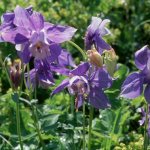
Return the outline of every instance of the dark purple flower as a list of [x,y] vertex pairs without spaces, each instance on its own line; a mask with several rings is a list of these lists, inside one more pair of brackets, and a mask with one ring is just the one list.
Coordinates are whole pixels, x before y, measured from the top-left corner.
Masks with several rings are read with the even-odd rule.
[[136,67],[141,71],[139,72],[135,72],[129,75],[125,81],[124,82],[122,86],[122,90],[121,95],[122,96],[126,98],[130,98],[132,99],[137,97],[142,94],[144,87],[144,95],[146,100],[150,103],[150,48],[149,50],[148,46],[144,46],[142,49],[138,50],[135,54],[135,61]]
[[102,37],[108,34],[110,34],[109,30],[105,27],[106,23],[111,22],[107,19],[103,20],[103,22],[100,18],[94,17],[92,17],[92,21],[90,25],[88,27],[85,38],[85,44],[86,50],[91,50],[93,45],[94,45],[97,50],[98,50],[101,55],[104,49],[105,50],[110,50],[111,48],[111,46],[104,41]]
[[61,91],[65,88],[67,87],[69,91],[69,93],[75,95],[76,97],[76,108],[78,108],[82,105],[84,100],[87,100],[90,104],[96,108],[105,108],[109,106],[109,102],[103,90],[106,88],[110,87],[112,83],[112,79],[111,78],[106,71],[102,68],[98,69],[95,71],[91,73],[89,72],[91,68],[90,67],[89,63],[82,63],[76,68],[71,71],[70,72],[69,78],[64,80],[53,92],[52,95],[53,95]]
[[[61,52],[61,47],[58,45],[61,43],[70,40],[76,31],[76,29],[68,26],[54,25],[50,23],[45,22],[44,18],[41,14],[37,12],[33,12],[31,13],[27,10],[19,6],[17,6],[14,11],[14,16],[13,23],[16,27],[11,34],[7,34],[7,36],[5,36],[5,41],[7,41],[16,44],[16,48],[18,51],[19,55],[22,55],[22,60],[26,63],[29,61],[31,56],[35,57],[35,59],[39,59],[41,60],[46,59],[52,62],[57,59]],[[27,54],[26,56],[24,55]]]
[[[70,66],[74,67],[76,66],[70,53],[65,50],[63,50],[59,56],[58,59],[59,60],[52,63],[45,60],[34,60],[34,67],[30,72],[30,81],[29,81],[28,82],[28,86],[30,85],[29,82],[32,82],[31,83],[33,87],[38,86],[42,86],[40,87],[46,88],[52,85],[54,85],[54,81],[53,76],[54,73],[58,73],[64,75],[69,75],[69,71],[71,71],[65,66]],[[27,72],[26,74],[26,78],[28,76]]]
[[50,66],[48,62],[46,61],[39,60],[35,60],[34,65],[35,63],[34,68],[35,69],[30,70],[30,74],[29,72],[30,77],[29,77],[27,72],[25,75],[27,79],[27,83],[28,87],[33,86],[31,87],[35,88],[35,86],[41,86],[43,88],[48,88],[50,86],[54,85],[54,81]]

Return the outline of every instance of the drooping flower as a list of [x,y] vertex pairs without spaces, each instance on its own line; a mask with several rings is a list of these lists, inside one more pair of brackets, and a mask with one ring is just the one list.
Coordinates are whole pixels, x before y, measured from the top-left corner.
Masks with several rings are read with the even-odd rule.
[[[44,88],[48,88],[50,86],[54,85],[54,79],[53,77],[54,73],[58,73],[62,75],[69,75],[69,71],[71,71],[66,67],[69,66],[75,67],[76,66],[70,53],[65,50],[62,50],[61,54],[59,55],[58,60],[52,63],[45,60],[34,60],[34,67],[30,72],[30,76],[28,79],[28,73],[26,73],[27,80],[28,82],[28,87],[32,85],[33,89],[35,86],[39,86]],[[29,78],[30,80],[29,82],[28,80]]]
[[76,29],[72,27],[66,26],[56,25],[50,24],[52,23],[45,22],[44,18],[40,13],[36,12],[29,13],[27,10],[19,6],[17,6],[14,11],[14,16],[13,23],[15,26],[15,30],[14,28],[10,35],[5,36],[5,40],[6,42],[10,42],[16,44],[16,50],[17,48],[19,54],[25,63],[29,62],[31,56],[35,57],[35,59],[39,59],[41,60],[46,59],[52,62],[57,59],[61,52],[61,48],[59,44],[64,42],[70,40],[76,31]]
[[[135,72],[129,75],[122,85],[122,89],[121,96],[132,99],[137,97],[142,94],[144,88],[144,94],[145,98],[149,104],[150,102],[150,50],[147,45],[146,45],[135,53],[135,63],[136,67],[140,70],[139,72]],[[145,89],[144,87],[145,85]]]
[[30,69],[29,76],[27,72],[25,75],[27,79],[27,83],[28,87],[36,88],[34,87],[38,86],[36,87],[41,86],[43,88],[48,88],[50,86],[54,85],[54,81],[50,66],[50,65],[47,61],[41,60],[35,60],[34,65],[34,67],[31,71]]
[[81,106],[82,106],[84,100],[87,100],[90,104],[96,108],[105,108],[109,106],[109,102],[106,95],[105,95],[103,90],[106,88],[110,87],[112,83],[111,77],[108,74],[103,68],[98,69],[90,74],[90,77],[89,74],[90,68],[90,64],[86,62],[81,64],[76,68],[71,71],[70,72],[69,78],[64,80],[53,92],[52,95],[53,95],[61,91],[65,88],[68,88],[70,94],[72,94],[76,96],[76,108],[78,108]]
[[14,60],[14,61],[10,66],[9,73],[10,71],[10,79],[13,87],[11,88],[16,89],[20,86],[21,80],[21,72],[22,74],[21,67],[21,60],[19,59],[18,59]]
[[103,40],[103,36],[110,34],[110,31],[105,27],[106,23],[111,22],[107,19],[103,20],[97,17],[92,17],[92,21],[90,25],[88,27],[85,37],[85,44],[86,50],[88,50],[92,49],[93,45],[94,45],[96,49],[97,49],[100,54],[103,54],[101,53],[105,50],[110,50],[111,48],[112,47]]

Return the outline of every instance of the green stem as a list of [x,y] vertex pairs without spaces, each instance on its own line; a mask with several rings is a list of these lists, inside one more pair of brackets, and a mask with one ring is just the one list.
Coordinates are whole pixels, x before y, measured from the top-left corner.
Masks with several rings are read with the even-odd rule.
[[85,150],[86,145],[85,140],[85,133],[86,135],[85,130],[85,102],[83,102],[83,150]]
[[45,145],[42,138],[39,126],[38,121],[37,111],[35,107],[33,105],[32,107],[32,113],[34,118],[34,122],[38,136],[41,144],[43,148],[43,150],[45,150]]
[[147,132],[148,122],[148,105],[146,101],[145,100],[146,110],[146,118],[145,122],[144,135],[144,150],[147,150],[148,142],[148,136]]
[[84,60],[88,59],[87,58],[86,54],[85,53],[78,45],[71,41],[68,41],[68,43],[69,43],[77,49],[82,55]]
[[16,114],[17,128],[18,137],[19,141],[21,150],[23,150],[23,145],[21,135],[20,122],[20,115],[19,108],[20,110],[19,103],[19,98],[16,104]]
[[[41,144],[43,148],[43,150],[45,150],[45,145],[42,138],[39,126],[38,119],[37,110],[36,106],[31,106],[32,115],[33,117],[34,123],[36,130],[37,133]],[[30,68],[28,63],[27,65],[28,79],[27,79],[29,84],[29,88],[26,87],[28,91],[29,95],[29,98],[31,101],[32,97],[32,90],[31,85],[30,81],[31,83],[30,78],[30,72],[29,74]],[[36,86],[35,84],[34,96],[35,100],[37,97],[37,93]]]
[[89,127],[88,140],[88,150],[91,150],[91,137],[92,125],[93,115],[94,109],[90,104],[90,114],[89,123]]

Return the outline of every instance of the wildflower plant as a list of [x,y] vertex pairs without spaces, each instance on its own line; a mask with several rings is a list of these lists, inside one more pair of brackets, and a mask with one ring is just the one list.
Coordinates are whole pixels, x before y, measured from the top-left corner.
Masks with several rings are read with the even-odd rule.
[[[22,130],[22,119],[23,107],[28,107],[30,112],[28,117],[30,121],[27,128],[32,127],[31,131],[36,133],[28,136],[28,137],[33,139],[36,137],[39,143],[34,146],[33,149],[72,149],[76,149],[77,144],[78,149],[89,150],[93,150],[92,143],[93,141],[98,142],[99,140],[92,138],[96,136],[105,141],[97,146],[97,142],[95,148],[104,148],[109,150],[115,145],[111,146],[121,137],[122,127],[121,130],[117,123],[123,118],[121,124],[124,124],[130,114],[127,110],[128,107],[123,110],[123,107],[117,109],[115,113],[114,113],[112,108],[113,102],[107,92],[113,90],[113,86],[118,80],[120,76],[115,76],[115,73],[120,71],[119,65],[117,64],[118,58],[114,49],[108,44],[104,38],[107,35],[111,35],[111,33],[105,25],[111,21],[108,19],[102,19],[98,17],[92,17],[90,24],[85,32],[84,43],[85,50],[81,48],[71,40],[75,34],[77,30],[75,27],[61,25],[46,21],[44,17],[41,13],[34,11],[32,6],[25,8],[18,6],[17,5],[13,12],[7,12],[2,15],[2,19],[0,27],[0,42],[7,42],[13,44],[17,53],[19,59],[16,59],[6,67],[5,61],[0,58],[1,63],[4,68],[12,89],[11,93],[11,97],[16,104],[16,119],[18,139],[16,143],[18,149],[26,149],[26,145],[25,141],[29,138],[24,138]],[[129,75],[122,85],[121,96],[127,98],[134,98],[141,95],[144,87],[144,96],[148,103],[150,103],[150,58],[150,52],[147,45],[135,53],[135,63],[140,72],[136,72]],[[62,94],[64,102],[66,100],[68,95],[69,103],[66,102],[65,109],[60,111],[53,110],[52,106],[48,107],[45,104],[40,110],[38,106],[39,102],[37,94],[39,89],[44,89],[44,92],[49,91],[49,97],[60,103],[56,97]],[[77,50],[83,57],[81,61],[77,63],[73,58],[69,50],[70,46]],[[108,129],[109,133],[100,133],[94,130],[97,122],[103,127]],[[94,116],[96,116],[98,111],[100,111],[99,121],[95,121]],[[144,121],[146,125],[148,122],[147,115],[144,115]],[[105,122],[105,118],[109,122],[110,120],[110,129]],[[56,141],[56,148],[51,145],[53,140]],[[69,143],[67,146],[62,144],[65,140]],[[54,112],[52,116],[48,117],[50,112]],[[62,92],[66,90],[66,97]],[[118,127],[118,132],[116,137],[116,128]],[[57,81],[58,78],[63,80],[61,82]],[[119,96],[116,99],[122,102]],[[53,100],[48,100],[48,103],[52,103]],[[63,136],[71,132],[68,136]],[[43,92],[41,96],[45,96]],[[71,114],[69,114],[70,108],[71,110]],[[122,113],[126,111],[126,115]],[[40,115],[44,113],[44,117]],[[36,143],[35,139],[32,143]],[[32,149],[32,145],[28,148]],[[144,144],[144,148],[148,145]],[[66,117],[70,118],[65,120]],[[79,143],[79,138],[81,142]]]

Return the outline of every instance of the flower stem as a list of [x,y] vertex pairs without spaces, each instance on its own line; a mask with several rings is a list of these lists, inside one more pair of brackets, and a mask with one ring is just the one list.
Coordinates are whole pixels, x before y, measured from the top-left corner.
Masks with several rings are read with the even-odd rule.
[[85,142],[85,102],[83,100],[83,150],[85,150],[86,143]]
[[148,142],[148,136],[147,132],[148,122],[148,105],[146,101],[145,100],[146,110],[146,117],[145,122],[144,135],[144,150],[147,150]]
[[19,101],[19,97],[18,100],[16,103],[16,114],[17,128],[18,137],[19,141],[21,150],[23,150],[23,145],[21,135],[20,122],[20,112]]
[[[38,119],[37,110],[36,106],[31,105],[31,109],[34,122],[35,127],[36,129],[37,135],[38,133],[39,140],[43,148],[43,150],[45,150],[45,145],[42,138],[39,126]],[[27,65],[28,79],[27,78],[28,81],[29,87],[30,88],[26,87],[29,93],[29,98],[31,101],[32,97],[32,91],[31,86],[30,73],[29,74],[30,68],[28,63]],[[37,96],[37,91],[36,86],[35,84],[34,93],[34,97],[36,100]]]
[[84,51],[83,52],[83,48],[82,50],[78,45],[71,41],[68,41],[71,45],[75,47],[82,55],[84,60],[88,59],[87,58],[87,57]]
[[92,125],[93,115],[94,109],[90,104],[90,114],[89,123],[89,127],[88,140],[88,150],[91,150],[91,137]]
[[34,118],[34,122],[37,133],[41,144],[43,148],[43,150],[45,150],[45,145],[43,141],[39,127],[38,120],[37,111],[35,107],[33,105],[32,107],[32,114]]

